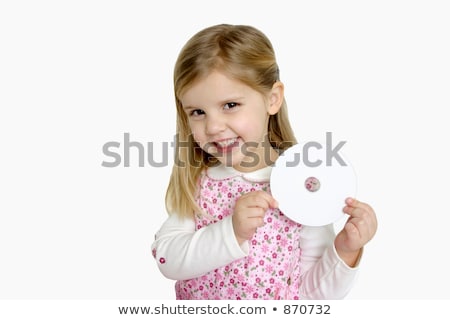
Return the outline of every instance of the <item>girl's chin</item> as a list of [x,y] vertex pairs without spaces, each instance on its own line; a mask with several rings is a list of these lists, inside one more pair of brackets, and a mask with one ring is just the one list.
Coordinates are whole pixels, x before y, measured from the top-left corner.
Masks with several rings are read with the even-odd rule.
[[232,167],[237,170],[241,172],[250,172],[264,167],[267,165],[264,165],[262,161],[258,161],[258,159],[251,158],[242,156],[238,157],[238,156],[233,159],[229,158],[220,158],[218,159],[222,165],[229,167]]
[[264,150],[262,150],[247,148],[247,149],[242,146],[242,140],[238,147],[234,147],[226,152],[217,152],[218,150],[213,147],[207,150],[213,156],[223,165],[228,167],[232,167],[239,171],[244,172],[248,172],[263,168],[270,165],[274,162],[271,154]]
[[221,157],[217,159],[221,162],[220,163],[224,165],[224,166],[231,167],[239,167],[241,166],[243,162],[242,159],[235,158],[229,157]]

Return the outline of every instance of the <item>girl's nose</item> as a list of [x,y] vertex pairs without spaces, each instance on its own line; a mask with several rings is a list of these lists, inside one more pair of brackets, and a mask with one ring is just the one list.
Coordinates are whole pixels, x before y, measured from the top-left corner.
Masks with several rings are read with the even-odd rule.
[[225,130],[225,122],[223,118],[219,115],[216,116],[208,115],[206,123],[206,134],[211,135],[215,135]]

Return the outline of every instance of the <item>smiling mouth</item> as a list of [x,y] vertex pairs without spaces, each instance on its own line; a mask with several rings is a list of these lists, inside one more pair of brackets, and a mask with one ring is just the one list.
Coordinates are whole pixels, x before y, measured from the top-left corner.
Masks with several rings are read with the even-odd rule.
[[239,137],[235,137],[237,138],[228,139],[214,142],[210,143],[216,148],[217,152],[222,154],[231,152],[233,149],[239,146]]

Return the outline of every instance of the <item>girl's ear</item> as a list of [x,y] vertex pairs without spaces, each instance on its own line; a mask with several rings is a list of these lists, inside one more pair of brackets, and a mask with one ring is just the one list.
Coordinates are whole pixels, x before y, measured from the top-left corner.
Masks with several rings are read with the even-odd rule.
[[277,113],[280,109],[282,105],[284,98],[284,86],[282,82],[278,81],[276,82],[275,82],[272,88],[271,92],[269,96],[269,100],[268,113],[269,115],[273,115]]

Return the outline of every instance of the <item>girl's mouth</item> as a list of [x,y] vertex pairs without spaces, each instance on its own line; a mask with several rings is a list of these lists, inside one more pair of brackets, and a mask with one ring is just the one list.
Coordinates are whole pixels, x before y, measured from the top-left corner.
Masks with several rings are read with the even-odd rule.
[[226,139],[219,141],[213,142],[213,144],[216,148],[218,153],[222,154],[232,152],[235,147],[236,149],[239,145],[240,140],[239,137],[235,137],[237,138],[227,139]]

